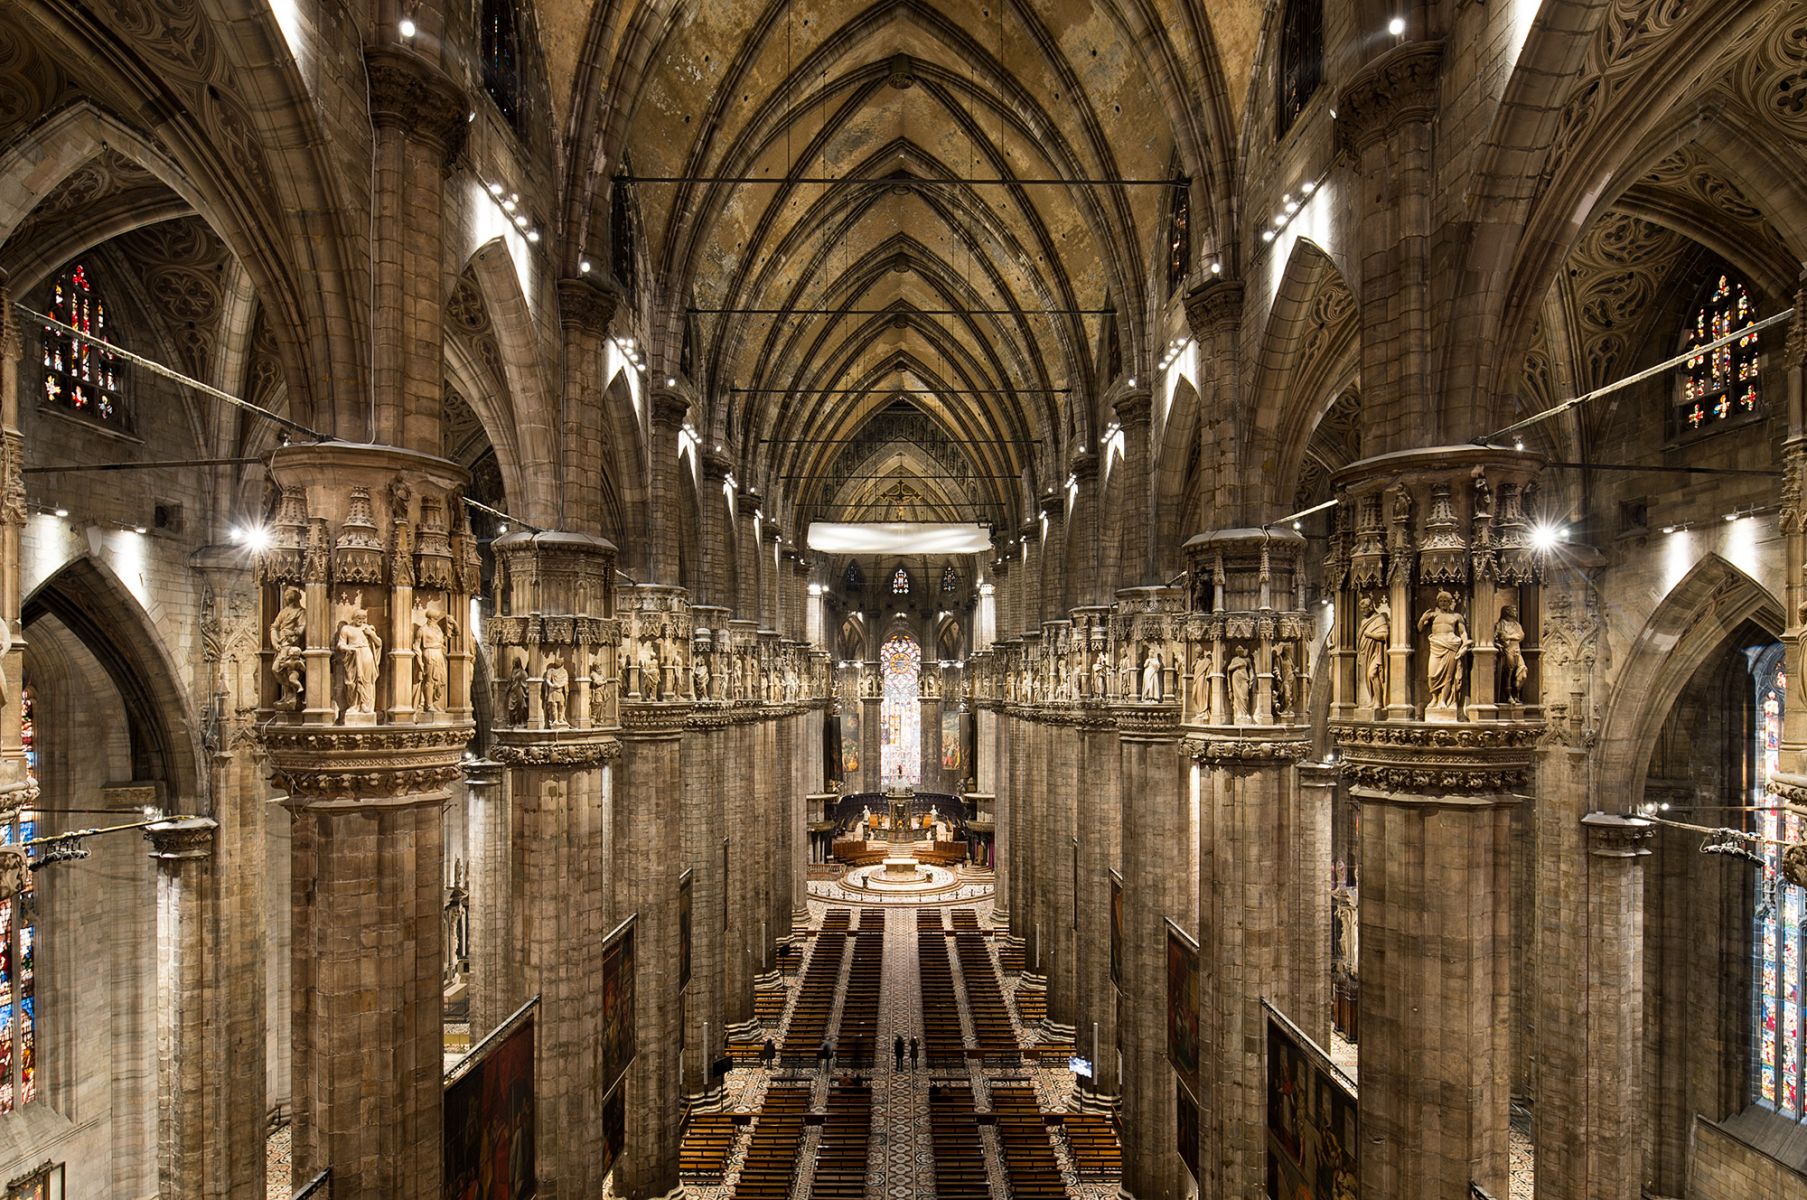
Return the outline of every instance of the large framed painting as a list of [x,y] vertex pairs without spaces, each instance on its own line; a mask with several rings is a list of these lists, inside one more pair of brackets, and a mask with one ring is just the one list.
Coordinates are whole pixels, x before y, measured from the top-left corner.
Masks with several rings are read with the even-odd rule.
[[625,1104],[627,1085],[624,1080],[604,1099],[602,1110],[602,1171],[605,1178],[618,1159],[625,1144]]
[[1267,1018],[1267,1195],[1274,1200],[1358,1200],[1357,1094],[1353,1083],[1331,1062],[1325,1052],[1282,1015],[1264,1002]]
[[1185,1087],[1176,1081],[1176,1130],[1178,1151],[1196,1183],[1200,1181],[1199,1159],[1200,1127],[1199,1110],[1197,1104]]
[[677,987],[683,989],[692,977],[693,915],[693,871],[687,868],[679,877],[678,900],[679,951]]
[[446,1076],[443,1112],[443,1194],[447,1200],[529,1200],[537,1194],[535,1147],[535,1024],[533,1012],[537,996],[462,1059]]
[[823,776],[822,785],[823,791],[835,791],[840,780],[843,758],[840,720],[831,715],[822,723]]
[[1124,908],[1123,882],[1120,874],[1113,869],[1109,871],[1109,972],[1112,983],[1118,988],[1122,987]]
[[841,740],[841,759],[842,781],[854,780],[861,770],[861,724],[860,703],[856,702],[839,716]]
[[941,717],[941,766],[951,783],[965,778],[968,766],[963,725],[968,718],[963,714],[956,712],[944,712]]
[[1168,997],[1167,1056],[1176,1074],[1196,1100],[1199,1088],[1199,1021],[1198,988],[1199,957],[1198,944],[1170,921],[1167,921],[1167,989]]
[[601,972],[601,1088],[605,1097],[625,1075],[635,1055],[635,940],[637,917],[630,917],[607,936],[603,948]]

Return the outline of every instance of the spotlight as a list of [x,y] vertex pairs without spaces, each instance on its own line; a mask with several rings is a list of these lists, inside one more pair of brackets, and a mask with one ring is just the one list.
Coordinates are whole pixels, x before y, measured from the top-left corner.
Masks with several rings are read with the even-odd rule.
[[1566,530],[1560,526],[1545,522],[1539,522],[1531,529],[1531,542],[1534,550],[1544,554],[1555,548],[1559,542],[1566,539]]
[[1132,388],[1137,387],[1137,381],[1136,377],[1129,377],[1127,381],[1127,385]]
[[1211,272],[1214,276],[1221,274],[1221,262],[1213,262],[1211,265]]
[[1315,190],[1315,182],[1308,181],[1301,185],[1301,193],[1305,196],[1310,196]]
[[675,377],[667,376],[665,380],[665,385],[668,387],[675,387],[677,383]]
[[526,235],[527,239],[530,243],[537,243],[540,239],[540,235],[536,228],[528,231]]
[[1292,527],[1294,531],[1302,531],[1302,522],[1298,520],[1292,521]]
[[140,535],[143,535],[147,533],[147,528],[141,524],[133,527],[133,532]]
[[1664,534],[1672,534],[1677,532],[1677,526],[1673,525],[1667,525],[1661,528]]
[[1725,514],[1724,518],[1726,522],[1731,523],[1736,521],[1739,519],[1739,515],[1736,511],[1732,511]]
[[491,182],[488,186],[488,190],[492,196],[499,196],[502,191],[502,185],[496,182]]
[[1526,448],[1522,440],[1517,440],[1514,444],[1514,450],[1521,452]]
[[1262,230],[1261,238],[1263,242],[1270,243],[1274,240],[1275,236],[1274,231],[1270,229]]
[[516,207],[516,202],[512,199],[505,198],[501,201],[501,205],[505,212],[513,212]]
[[416,35],[417,31],[416,23],[409,17],[403,17],[399,23],[398,30],[400,34],[403,38],[411,39]]
[[507,522],[499,522],[498,527],[498,532],[502,534],[507,534],[510,528]]
[[591,261],[586,258],[580,260],[579,266],[580,272],[586,274],[590,272],[592,266]]
[[1394,17],[1389,22],[1387,27],[1388,33],[1395,37],[1399,37],[1403,35],[1405,31],[1405,20],[1401,17]]
[[69,516],[69,509],[62,507],[58,507],[54,509],[54,516],[61,518],[65,518]]
[[528,223],[527,217],[523,214],[517,213],[514,217],[514,222],[517,227],[524,229]]
[[271,544],[271,536],[269,530],[261,525],[248,525],[238,531],[238,540],[250,550],[260,553],[268,549]]

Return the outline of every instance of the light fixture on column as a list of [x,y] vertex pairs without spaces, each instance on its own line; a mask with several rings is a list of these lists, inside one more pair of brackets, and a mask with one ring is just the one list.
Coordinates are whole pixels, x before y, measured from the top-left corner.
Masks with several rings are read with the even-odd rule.
[[1387,27],[1388,33],[1396,38],[1404,36],[1406,25],[1405,20],[1401,17],[1396,16],[1389,21]]
[[411,16],[403,16],[398,25],[398,31],[404,39],[412,39],[418,31],[416,23]]

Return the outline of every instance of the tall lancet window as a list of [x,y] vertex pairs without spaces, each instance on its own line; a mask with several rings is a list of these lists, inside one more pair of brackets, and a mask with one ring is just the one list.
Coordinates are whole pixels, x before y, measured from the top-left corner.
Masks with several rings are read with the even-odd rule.
[[1285,137],[1323,80],[1323,0],[1287,0],[1280,37],[1280,56],[1277,73],[1276,138]]
[[919,701],[919,683],[922,660],[921,648],[913,637],[901,632],[890,635],[881,648],[880,662],[883,684],[881,707],[881,778],[886,787],[897,785],[913,786],[919,781],[921,715]]
[[[37,917],[37,898],[31,872],[27,870],[18,893],[0,898],[0,1113],[7,1113],[33,1101],[37,1095],[37,1033],[39,1021],[35,992],[35,949]],[[0,817],[0,845],[20,845],[37,836],[36,813],[30,810],[16,810]],[[36,779],[37,757],[32,691],[28,685],[22,688],[22,735],[29,775]]]
[[512,0],[483,0],[480,23],[482,80],[485,89],[509,124],[519,128],[522,104],[521,57],[516,10]]
[[124,428],[127,416],[120,394],[123,373],[110,344],[114,335],[109,308],[87,266],[78,262],[50,282],[45,314],[78,333],[51,324],[44,327],[42,343],[43,400],[51,407],[85,416],[107,425]]
[[1171,193],[1168,217],[1167,250],[1167,277],[1170,294],[1184,282],[1191,260],[1190,181],[1182,176],[1175,180]]
[[1803,925],[1807,918],[1807,892],[1781,881],[1782,841],[1799,842],[1806,831],[1801,816],[1766,807],[1776,802],[1767,796],[1767,785],[1779,767],[1779,750],[1786,699],[1782,646],[1776,644],[1757,657],[1755,677],[1755,713],[1751,804],[1757,806],[1757,832],[1766,840],[1761,849],[1764,861],[1757,883],[1753,945],[1754,988],[1754,1093],[1760,1102],[1794,1119],[1803,1118]]

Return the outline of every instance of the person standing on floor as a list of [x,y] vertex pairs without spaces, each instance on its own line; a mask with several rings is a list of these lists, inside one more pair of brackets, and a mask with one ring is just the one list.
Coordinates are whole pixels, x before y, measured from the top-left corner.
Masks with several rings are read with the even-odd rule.
[[910,1061],[913,1069],[916,1065],[918,1060],[919,1046],[918,1038],[914,1035],[910,1038],[909,1047]]
[[900,1032],[895,1038],[894,1043],[894,1052],[895,1064],[898,1069],[902,1067],[905,1050],[905,1043],[903,1037]]

